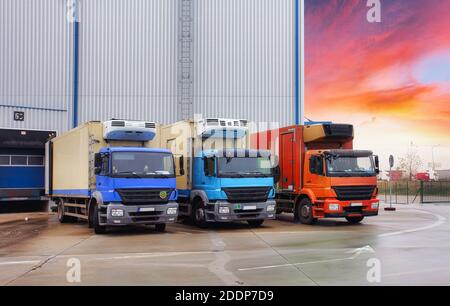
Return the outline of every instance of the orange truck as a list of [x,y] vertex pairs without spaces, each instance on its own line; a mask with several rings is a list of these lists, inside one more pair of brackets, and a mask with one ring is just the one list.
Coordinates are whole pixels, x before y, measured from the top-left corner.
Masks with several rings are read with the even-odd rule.
[[354,128],[351,124],[315,124],[300,126],[292,126],[256,133],[251,136],[251,144],[253,148],[271,150],[278,158],[278,165],[276,171],[277,180],[276,209],[278,214],[285,212],[294,213],[295,219],[304,224],[312,224],[320,218],[344,218],[351,223],[359,223],[366,217],[378,215],[379,205],[377,183],[377,175],[379,171],[379,165],[378,156],[373,155],[372,151],[353,149]]

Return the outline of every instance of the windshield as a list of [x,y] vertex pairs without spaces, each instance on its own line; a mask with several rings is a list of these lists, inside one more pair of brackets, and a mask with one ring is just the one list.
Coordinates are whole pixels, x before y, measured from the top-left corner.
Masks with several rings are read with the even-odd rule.
[[217,172],[219,177],[272,177],[272,171],[271,162],[269,158],[253,158],[249,157],[245,158],[246,157],[237,157],[233,158],[217,158]]
[[376,174],[374,163],[372,156],[366,157],[349,157],[341,156],[339,157],[330,157],[327,161],[327,168],[328,176],[336,177],[355,176],[375,176]]
[[135,152],[114,152],[112,155],[112,176],[117,177],[174,177],[174,162],[172,154],[168,153]]

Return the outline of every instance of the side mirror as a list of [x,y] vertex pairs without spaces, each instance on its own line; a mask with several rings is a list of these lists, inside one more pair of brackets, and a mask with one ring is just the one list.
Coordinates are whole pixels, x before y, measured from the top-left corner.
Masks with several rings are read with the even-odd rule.
[[[209,167],[209,163],[208,163],[210,160],[210,158],[205,157],[203,158],[204,172],[205,176],[211,177],[209,176],[214,176],[214,169],[210,169]],[[210,171],[211,170],[213,171]]]
[[376,174],[380,174],[379,160],[379,156],[376,155],[374,158],[375,160],[375,170]]
[[325,163],[324,162],[324,158],[322,157],[318,157],[317,162],[317,174],[320,176],[324,176],[325,174],[324,167]]
[[96,153],[94,159],[94,164],[96,168],[99,167],[103,166],[102,165],[102,155],[100,153]]
[[[177,155],[179,154],[175,155],[174,154],[175,166],[175,173],[179,172],[178,173],[176,176],[181,176],[185,175],[184,164],[184,156],[182,155]],[[178,168],[178,172],[177,170]]]
[[179,158],[179,174],[180,176],[184,176],[185,175],[184,164],[184,156],[181,155]]
[[275,184],[279,183],[281,177],[280,176],[280,167],[278,164],[276,167],[272,168],[272,173],[274,178],[274,182]]
[[94,167],[95,167],[94,172],[97,176],[98,175],[101,173],[102,167],[102,155],[100,153],[96,153],[94,157]]

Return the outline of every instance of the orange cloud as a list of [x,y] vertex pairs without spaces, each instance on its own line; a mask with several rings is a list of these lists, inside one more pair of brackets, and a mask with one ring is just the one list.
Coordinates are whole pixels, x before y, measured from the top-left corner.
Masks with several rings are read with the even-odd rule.
[[[369,24],[365,18],[367,8],[364,1],[307,1],[306,32],[306,110],[309,117],[326,112],[331,113],[346,112],[350,109],[369,113],[406,115],[418,116],[416,110],[431,97],[436,98],[434,94],[435,86],[419,84],[412,76],[412,65],[421,56],[443,46],[450,46],[450,36],[444,29],[450,28],[450,6],[443,1],[383,1],[384,18],[382,24]],[[379,88],[373,88],[369,81],[376,76]],[[445,105],[436,105],[445,113]],[[390,70],[391,77],[387,77],[386,70]],[[447,96],[444,101],[449,101]]]

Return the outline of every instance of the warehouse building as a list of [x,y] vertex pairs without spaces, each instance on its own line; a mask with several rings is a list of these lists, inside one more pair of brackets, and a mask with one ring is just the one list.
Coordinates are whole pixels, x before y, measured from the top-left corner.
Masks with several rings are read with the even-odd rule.
[[[301,121],[303,100],[302,30],[303,0],[32,0],[1,0],[0,5],[0,120],[0,182],[1,198],[35,198],[42,195],[44,145],[49,135],[59,134],[88,121],[115,118],[152,121],[167,124],[199,114],[204,117],[241,118],[256,122],[275,122],[286,125]],[[23,173],[29,173],[30,182],[21,180]]]
[[169,123],[198,114],[209,117],[238,117],[260,122],[278,122],[291,125],[296,119],[296,99],[301,100],[301,71],[299,46],[302,35],[300,25],[301,1],[297,0],[36,0],[1,0],[0,5],[0,41],[2,48],[0,55],[0,127],[10,128],[48,130],[60,133],[86,121],[116,118],[150,120],[162,123]]

